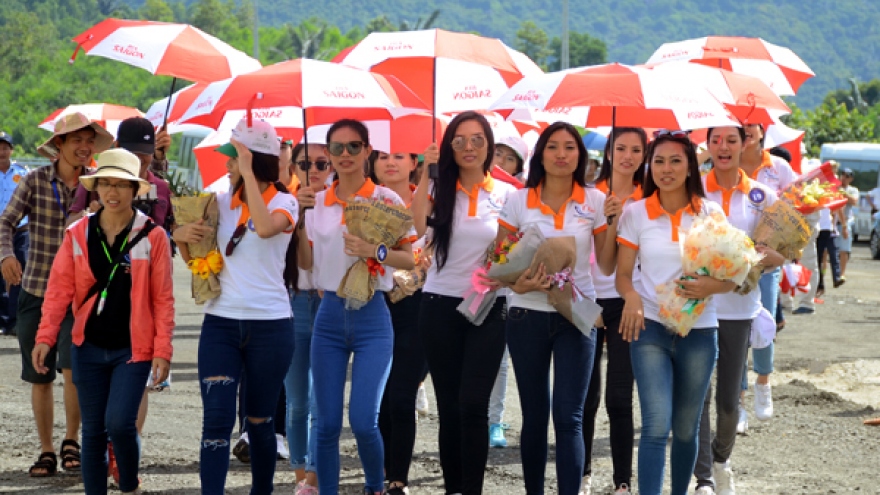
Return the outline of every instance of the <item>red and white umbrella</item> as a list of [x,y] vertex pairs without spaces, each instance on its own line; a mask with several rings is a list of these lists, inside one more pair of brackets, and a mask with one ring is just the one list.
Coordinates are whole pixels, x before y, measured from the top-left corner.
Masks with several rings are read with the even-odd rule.
[[438,114],[487,109],[491,103],[512,85],[524,77],[544,73],[541,69],[524,54],[512,49],[497,39],[435,29],[418,31],[390,32],[373,32],[356,45],[340,53],[333,61],[339,63],[396,77],[409,87]]
[[146,112],[146,118],[152,122],[155,127],[160,127],[167,123],[167,133],[172,134],[203,127],[193,125],[179,124],[179,121],[185,111],[191,104],[207,86],[207,83],[197,83],[188,86],[177,91],[169,97],[166,97],[153,103]]
[[685,130],[739,124],[710,92],[698,84],[643,67],[632,67],[619,64],[607,64],[552,73],[523,79],[497,100],[490,108],[510,119],[532,120],[542,122],[563,121],[589,128],[606,126],[649,127]]
[[94,103],[90,104],[78,104],[59,109],[53,112],[39,124],[40,128],[51,132],[54,131],[55,122],[59,119],[69,114],[78,112],[83,114],[92,121],[97,123],[103,127],[109,132],[115,136],[119,125],[123,120],[132,117],[143,117],[144,115],[140,110],[130,107],[105,103]]
[[647,64],[654,64],[678,60],[682,60],[725,69],[759,78],[779,95],[794,95],[802,84],[816,74],[790,49],[770,43],[760,38],[710,36],[664,44],[648,59]]
[[159,22],[107,18],[73,39],[78,45],[71,59],[73,63],[80,48],[88,55],[96,55],[123,62],[147,70],[153,74],[170,76],[196,82],[210,82],[224,79],[259,69],[261,65],[258,61],[224,42],[190,25]]
[[790,109],[780,97],[766,84],[758,78],[722,69],[684,62],[671,62],[650,66],[653,70],[696,83],[704,87],[730,111],[742,123],[760,123],[768,126],[774,122],[773,116],[790,113]]
[[181,118],[180,123],[198,124],[217,129],[228,111],[280,107],[296,107],[306,110],[303,115],[308,125],[330,123],[343,118],[353,118],[361,120],[386,120],[427,110],[428,106],[400,81],[394,78],[332,63],[306,59],[298,59],[272,65],[251,73],[212,83],[196,98]]

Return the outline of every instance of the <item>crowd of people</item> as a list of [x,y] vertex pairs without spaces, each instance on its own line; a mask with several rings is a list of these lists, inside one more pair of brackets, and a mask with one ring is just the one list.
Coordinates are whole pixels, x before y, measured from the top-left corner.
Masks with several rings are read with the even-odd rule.
[[[824,287],[819,262],[828,252],[834,288],[843,284],[849,251],[847,227],[857,191],[841,214],[824,209],[809,218],[814,235],[800,262],[814,271],[814,289],[792,300],[779,292],[782,267],[792,261],[762,245],[760,288],[741,296],[734,282],[682,271],[678,236],[700,215],[718,213],[747,234],[796,176],[788,162],[764,149],[762,125],[708,129],[707,154],[699,156],[687,132],[624,127],[612,129],[599,164],[574,126],[559,122],[545,128],[531,151],[519,137],[497,136],[483,115],[467,111],[453,118],[439,142],[418,155],[373,149],[366,125],[353,119],[332,124],[322,143],[283,142],[268,122],[242,120],[218,152],[226,155],[230,189],[217,195],[218,225],[174,222],[169,185],[161,178],[170,137],[140,117],[123,121],[115,138],[80,113],[63,117],[40,150],[52,163],[29,171],[11,162],[12,138],[0,132],[0,202],[0,264],[8,295],[3,331],[18,334],[24,381],[30,383],[40,453],[29,474],[41,478],[65,471],[81,471],[87,495],[107,493],[109,472],[123,493],[139,493],[140,442],[150,390],[161,388],[171,373],[174,312],[171,242],[184,261],[191,261],[189,246],[215,233],[222,262],[219,296],[207,302],[198,345],[198,373],[203,409],[199,464],[202,494],[223,494],[231,456],[250,462],[253,494],[272,494],[277,458],[287,457],[296,475],[295,495],[336,494],[340,486],[339,444],[346,404],[365,478],[364,494],[409,494],[418,400],[428,375],[433,382],[440,424],[438,442],[445,494],[481,494],[490,446],[505,447],[503,414],[508,358],[512,363],[522,411],[521,458],[526,494],[544,494],[549,418],[554,420],[558,494],[592,493],[592,447],[604,376],[615,494],[634,493],[634,387],[641,407],[641,431],[636,468],[639,494],[660,495],[669,457],[671,494],[685,495],[695,479],[697,495],[735,495],[733,459],[736,437],[747,429],[746,397],[751,326],[765,309],[784,327],[784,310],[810,314]],[[568,273],[555,273],[540,263],[507,284],[480,272],[493,248],[526,229],[537,229],[546,239],[573,238],[577,258]],[[413,226],[391,244],[370,242],[347,231],[345,208],[361,201],[406,208]],[[684,337],[663,326],[656,287],[677,280],[679,297],[708,300],[693,329]],[[592,329],[581,329],[548,301],[547,292],[562,279],[603,309]],[[768,421],[774,415],[770,382],[774,358],[774,344],[753,351],[755,418]],[[366,259],[376,294],[355,307],[339,291],[348,267]],[[64,377],[65,434],[58,456],[53,445],[53,387],[57,369]],[[458,309],[475,283],[498,295],[477,321]],[[415,290],[401,291],[399,274],[417,281]],[[844,168],[839,174],[846,187],[853,171]],[[351,393],[343,397],[350,362]],[[494,178],[493,167],[504,169],[506,180]],[[233,430],[239,420],[241,433],[233,448]]]

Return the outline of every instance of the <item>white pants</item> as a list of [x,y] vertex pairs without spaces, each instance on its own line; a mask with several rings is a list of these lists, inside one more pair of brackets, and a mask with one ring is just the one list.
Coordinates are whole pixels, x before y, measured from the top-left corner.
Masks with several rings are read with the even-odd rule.
[[506,346],[503,355],[498,374],[493,388],[491,393],[489,407],[489,424],[499,424],[503,422],[504,406],[506,395],[508,377],[509,359],[509,352]]

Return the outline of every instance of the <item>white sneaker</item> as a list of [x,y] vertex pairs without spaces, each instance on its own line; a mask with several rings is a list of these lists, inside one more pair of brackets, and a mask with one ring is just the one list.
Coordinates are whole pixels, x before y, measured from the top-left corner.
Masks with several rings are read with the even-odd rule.
[[730,460],[724,463],[713,463],[713,471],[716,489],[715,493],[718,495],[735,495],[734,475],[730,466]]
[[419,386],[417,393],[416,404],[416,410],[418,414],[424,416],[428,415],[429,411],[429,407],[428,400],[424,383]]
[[737,424],[736,429],[737,434],[743,435],[747,432],[748,426],[748,415],[745,406],[744,408],[741,402],[738,407],[739,415]]
[[280,459],[289,459],[290,456],[289,451],[285,444],[285,438],[280,434],[276,434],[276,441],[277,457]]
[[695,495],[716,495],[716,493],[712,487],[708,486],[703,486],[699,488],[695,491]]
[[578,495],[592,495],[591,482],[591,475],[583,476],[582,482],[582,486],[580,491]]
[[754,397],[754,410],[756,418],[762,421],[766,421],[772,418],[773,414],[773,405],[771,389],[771,385],[761,385],[756,382],[754,388],[755,392]]

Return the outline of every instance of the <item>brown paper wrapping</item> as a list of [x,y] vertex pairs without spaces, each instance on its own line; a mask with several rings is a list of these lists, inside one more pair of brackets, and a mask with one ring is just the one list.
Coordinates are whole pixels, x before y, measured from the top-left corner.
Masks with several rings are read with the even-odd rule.
[[[784,201],[777,201],[765,209],[759,221],[752,234],[752,239],[756,245],[764,245],[778,252],[788,260],[799,259],[802,255],[802,251],[810,241],[811,234],[810,227],[801,213],[788,203]],[[749,273],[745,282],[736,288],[735,292],[739,294],[746,294],[752,291],[758,285],[763,268],[755,265]]]
[[432,257],[430,251],[426,249],[416,262],[416,267],[412,270],[395,270],[393,276],[394,282],[394,286],[388,295],[390,302],[396,303],[403,299],[412,295],[423,287],[426,279],[427,272],[432,262]]
[[[548,275],[556,274],[568,268],[574,271],[577,258],[576,242],[574,236],[547,238],[537,249],[529,272],[534,274],[539,265],[543,264]],[[583,314],[593,314],[595,302],[588,300],[577,302],[573,296],[573,286],[569,283],[565,283],[561,289],[556,285],[552,286],[547,295],[548,303],[562,316],[586,334],[598,321],[599,315],[590,318],[591,321],[585,322],[579,316]],[[575,310],[575,305],[582,306]]]
[[[187,244],[191,258],[203,258],[212,250],[217,249],[217,228],[219,217],[219,209],[215,194],[211,193],[207,195],[175,197],[171,199],[175,219],[179,226],[205,219],[203,225],[213,227],[212,233],[203,238],[201,242]],[[216,274],[210,273],[207,279],[203,279],[197,275],[192,275],[192,296],[197,304],[201,304],[220,295],[221,289]]]
[[[384,244],[390,249],[398,244],[399,242],[412,227],[413,223],[410,211],[402,205],[387,204],[379,201],[350,202],[344,209],[344,216],[348,232],[372,244]],[[346,309],[358,309],[372,299],[378,279],[370,275],[366,260],[362,258],[350,266],[340,283],[337,292],[339,296],[346,299]]]

